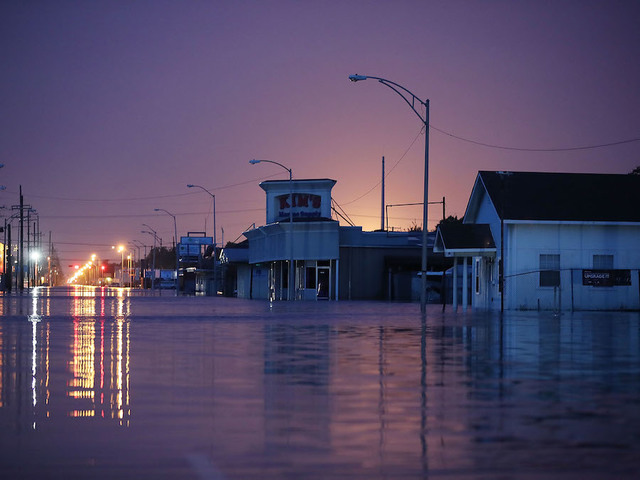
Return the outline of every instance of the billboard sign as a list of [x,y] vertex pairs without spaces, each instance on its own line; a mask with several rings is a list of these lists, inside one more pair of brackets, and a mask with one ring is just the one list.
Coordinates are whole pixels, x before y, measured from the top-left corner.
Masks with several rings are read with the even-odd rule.
[[293,207],[290,206],[290,195],[286,194],[280,195],[275,198],[277,208],[276,209],[277,213],[276,218],[277,221],[283,221],[289,219],[290,211],[294,219],[305,218],[322,218],[321,208],[322,204],[322,197],[316,194],[302,193],[293,193]]
[[180,242],[181,245],[213,245],[213,237],[194,237],[188,236],[186,237],[182,236]]

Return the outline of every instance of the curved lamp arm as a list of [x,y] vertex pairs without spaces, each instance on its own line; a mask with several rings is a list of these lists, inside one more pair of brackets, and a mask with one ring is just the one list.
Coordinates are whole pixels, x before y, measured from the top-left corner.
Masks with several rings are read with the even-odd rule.
[[249,163],[253,165],[253,164],[264,163],[270,163],[275,164],[286,170],[289,173],[290,179],[292,175],[292,169],[288,168],[282,164],[275,161],[260,159],[251,159],[253,160],[249,160]]
[[355,82],[370,79],[378,80],[378,82],[388,87],[398,94],[409,106],[426,126],[428,123],[428,117],[422,115],[416,108],[416,101],[428,110],[428,100],[424,101],[410,91],[406,88],[394,82],[380,77],[361,75],[356,74],[348,76],[350,81]]

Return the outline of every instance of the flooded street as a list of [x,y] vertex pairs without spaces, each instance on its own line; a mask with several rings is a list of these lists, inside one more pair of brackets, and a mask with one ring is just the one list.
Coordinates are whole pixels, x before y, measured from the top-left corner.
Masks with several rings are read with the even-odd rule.
[[268,302],[226,298],[158,296],[78,287],[71,289],[43,289],[0,299],[0,477],[8,479],[349,479],[538,479],[631,479],[640,478],[640,313],[589,313],[513,312],[506,315],[441,312],[441,306],[430,306],[425,320],[417,304],[361,302]]

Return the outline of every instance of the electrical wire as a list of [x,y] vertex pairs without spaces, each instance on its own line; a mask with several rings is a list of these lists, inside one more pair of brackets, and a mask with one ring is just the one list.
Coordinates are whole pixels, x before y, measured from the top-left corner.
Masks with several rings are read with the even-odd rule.
[[[632,138],[618,141],[592,145],[569,147],[546,148],[514,147],[487,143],[474,140],[463,137],[444,130],[437,127],[430,123],[428,127],[442,134],[458,140],[484,147],[498,149],[514,151],[548,153],[587,150],[614,146],[636,142],[640,141],[640,137]],[[420,131],[400,158],[389,171],[385,173],[385,179],[389,176],[412,147],[419,137],[424,131],[424,125]],[[343,204],[348,205],[356,202],[369,194],[383,182],[379,181],[367,191],[355,199]]]
[[462,141],[485,147],[490,148],[514,151],[533,152],[560,152],[586,150],[613,146],[631,143],[640,141],[640,137],[606,143],[593,145],[569,147],[551,148],[537,148],[515,147],[506,146],[486,143],[470,139],[456,135],[441,129],[431,124],[428,127],[440,133],[456,139]]
[[[163,199],[197,195],[199,191],[183,193],[142,197],[121,197],[104,199],[106,198],[81,198],[61,197],[49,196],[34,194],[29,194],[29,197],[52,200],[80,202],[102,202],[106,203],[111,202],[122,202]],[[219,187],[211,188],[209,190],[216,190],[216,191],[235,187],[268,179],[279,175],[279,173],[274,173],[274,174],[233,184],[225,185]],[[8,191],[6,193],[18,193]]]
[[[386,172],[384,178],[386,179],[397,166],[405,157],[413,146],[424,130],[424,126],[421,128],[416,136],[402,155],[388,172]],[[344,206],[354,203],[359,200],[371,193],[375,189],[383,182],[380,180],[367,191],[355,199],[343,204]]]
[[[40,217],[47,220],[52,219],[91,219],[114,218],[139,218],[160,217],[164,215],[156,213],[146,213],[144,214],[118,214],[106,215],[102,214],[88,215],[46,215],[44,214]],[[260,208],[253,208],[249,209],[242,209],[218,211],[218,214],[237,213],[243,212],[264,211]],[[207,212],[183,212],[173,214],[177,217],[190,216],[198,216],[207,215],[212,211],[210,210]]]

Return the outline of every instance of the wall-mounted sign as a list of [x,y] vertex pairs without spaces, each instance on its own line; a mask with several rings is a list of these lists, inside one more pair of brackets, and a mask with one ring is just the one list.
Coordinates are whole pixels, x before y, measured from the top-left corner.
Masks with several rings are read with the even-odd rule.
[[187,245],[185,244],[194,245],[213,245],[213,237],[201,237],[181,236],[180,239],[180,244]]
[[602,287],[621,286],[631,286],[631,275],[630,270],[583,270],[582,281],[583,279],[583,285],[588,286]]
[[321,195],[302,193],[293,193],[293,208],[290,207],[290,195],[286,194],[275,197],[277,205],[277,211],[276,220],[283,221],[288,219],[291,212],[294,219],[307,218],[320,218],[322,215],[321,211],[322,199]]

